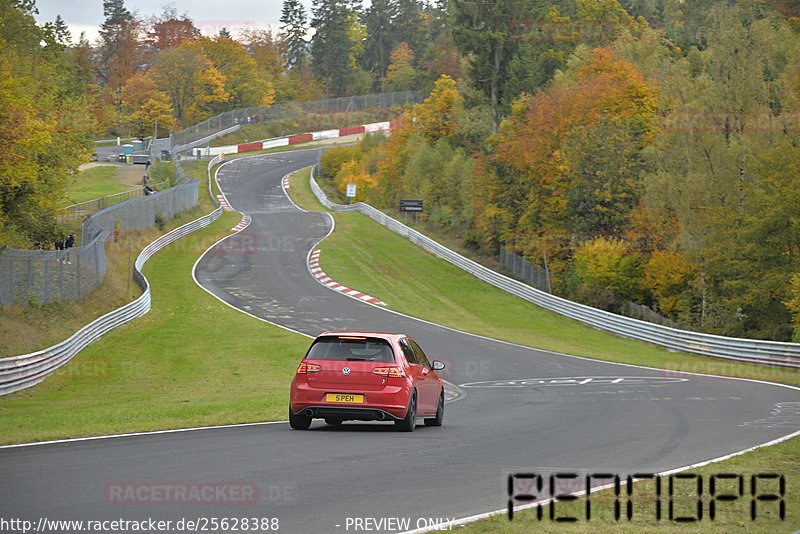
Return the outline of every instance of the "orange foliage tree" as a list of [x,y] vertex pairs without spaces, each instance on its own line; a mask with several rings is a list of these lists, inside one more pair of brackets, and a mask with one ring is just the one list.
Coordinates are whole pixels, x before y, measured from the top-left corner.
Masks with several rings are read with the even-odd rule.
[[[500,229],[501,239],[520,251],[530,251],[538,256],[543,246],[558,253],[567,251],[571,242],[566,216],[568,194],[573,187],[578,166],[565,156],[566,142],[576,131],[596,129],[601,124],[624,130],[626,137],[634,139],[633,153],[647,142],[651,134],[650,120],[657,108],[655,90],[647,84],[644,77],[635,67],[606,48],[597,48],[590,52],[587,64],[577,67],[554,85],[533,95],[523,94],[512,106],[512,114],[501,126],[493,141],[494,152],[490,155],[491,175],[484,173],[488,185],[481,192],[479,220],[488,214],[495,220],[506,220],[508,225]],[[579,168],[580,174],[599,174],[603,169]],[[628,166],[628,162],[617,162],[621,167]],[[498,212],[507,214],[498,218]]]

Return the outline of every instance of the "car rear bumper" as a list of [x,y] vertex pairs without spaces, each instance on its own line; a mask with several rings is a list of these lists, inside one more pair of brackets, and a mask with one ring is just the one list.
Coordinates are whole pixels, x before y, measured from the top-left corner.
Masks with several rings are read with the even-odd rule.
[[352,407],[333,405],[296,407],[293,404],[292,411],[296,414],[302,414],[314,418],[333,418],[343,420],[382,421],[393,421],[403,419],[405,414],[397,415],[385,409],[373,407]]
[[[403,419],[407,412],[410,389],[406,384],[386,386],[382,391],[348,390],[343,388],[331,389],[317,389],[302,383],[295,383],[292,388],[290,402],[291,409],[294,414],[303,413],[316,418],[323,418],[328,417],[357,420],[392,420]],[[326,400],[327,393],[344,393],[364,396],[363,403],[353,404],[330,402]]]

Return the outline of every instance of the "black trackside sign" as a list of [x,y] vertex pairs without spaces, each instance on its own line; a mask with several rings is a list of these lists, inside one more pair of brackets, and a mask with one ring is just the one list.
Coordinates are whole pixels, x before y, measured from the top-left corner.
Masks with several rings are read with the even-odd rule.
[[423,212],[423,200],[400,200],[399,205],[399,212]]

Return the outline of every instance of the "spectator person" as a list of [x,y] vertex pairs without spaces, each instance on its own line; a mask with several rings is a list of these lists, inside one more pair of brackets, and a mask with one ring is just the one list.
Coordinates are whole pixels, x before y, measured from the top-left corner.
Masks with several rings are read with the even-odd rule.
[[[56,241],[55,246],[56,250],[67,250],[73,247],[75,240],[75,233],[71,233],[69,236],[61,241]],[[62,258],[62,263],[71,264],[69,253],[68,252],[63,260]]]

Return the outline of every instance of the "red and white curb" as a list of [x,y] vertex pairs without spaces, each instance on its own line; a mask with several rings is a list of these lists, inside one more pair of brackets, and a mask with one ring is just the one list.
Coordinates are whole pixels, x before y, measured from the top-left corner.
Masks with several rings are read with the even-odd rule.
[[251,217],[244,213],[241,222],[235,226],[230,230],[234,231],[238,231],[242,230],[247,227],[250,223],[251,221]]
[[283,188],[287,190],[290,189],[289,177],[287,176],[285,177],[284,177],[282,182],[283,186]]
[[311,272],[317,279],[321,283],[329,288],[343,293],[354,298],[370,303],[385,306],[388,304],[376,298],[353,289],[348,288],[337,283],[329,277],[326,274],[319,266],[319,257],[322,250],[318,249],[313,251],[309,258],[309,262],[308,266]]
[[219,194],[221,195],[217,195],[218,201],[225,211],[233,211],[231,207],[229,205],[226,199],[223,195]]

